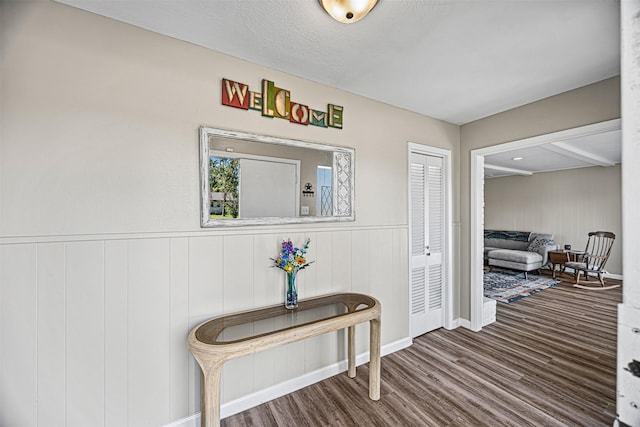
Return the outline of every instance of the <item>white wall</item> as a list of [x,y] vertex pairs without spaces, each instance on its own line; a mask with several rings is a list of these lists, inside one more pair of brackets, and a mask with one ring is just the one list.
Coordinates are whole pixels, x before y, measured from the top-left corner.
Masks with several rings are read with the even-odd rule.
[[[300,274],[302,298],[344,289],[369,293],[382,300],[382,342],[388,349],[409,337],[407,275],[407,140],[452,150],[457,171],[459,142],[458,127],[298,78],[52,2],[4,0],[1,4],[0,201],[0,425],[158,426],[180,420],[199,412],[199,375],[185,344],[188,330],[202,320],[217,314],[282,302],[283,275],[268,266],[282,238],[313,239],[309,258],[317,262]],[[356,222],[350,223],[210,230],[199,228],[198,126],[203,125],[348,146],[356,149]],[[223,403],[331,366],[344,359],[343,336],[334,333],[228,363],[224,370]],[[263,118],[259,113],[221,106],[220,82],[224,76],[247,84],[257,92],[264,77],[291,91],[292,99],[320,108],[328,103],[344,106],[344,130],[299,126],[280,120]],[[359,352],[365,351],[364,327],[360,327]],[[460,220],[457,202],[454,206],[454,223]],[[385,195],[385,209],[379,209],[380,193]]]
[[553,234],[557,245],[571,244],[574,249],[584,249],[588,232],[597,230],[610,231],[616,234],[616,240],[606,267],[607,272],[622,276],[621,177],[621,166],[611,167],[593,167],[536,174],[529,176],[515,176],[486,179],[484,187],[485,193],[485,228],[490,229],[519,230],[540,232]]

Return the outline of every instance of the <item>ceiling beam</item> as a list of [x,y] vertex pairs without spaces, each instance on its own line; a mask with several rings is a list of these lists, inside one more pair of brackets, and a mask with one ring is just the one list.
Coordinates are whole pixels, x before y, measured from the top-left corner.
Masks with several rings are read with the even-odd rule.
[[520,175],[524,175],[528,176],[534,174],[530,171],[524,170],[493,165],[485,163],[484,166],[485,169],[496,170],[496,171],[507,172],[514,174]]
[[586,162],[594,165],[606,167],[614,166],[616,164],[610,160],[595,154],[570,145],[564,142],[554,142],[550,144],[541,146],[542,148],[574,159]]

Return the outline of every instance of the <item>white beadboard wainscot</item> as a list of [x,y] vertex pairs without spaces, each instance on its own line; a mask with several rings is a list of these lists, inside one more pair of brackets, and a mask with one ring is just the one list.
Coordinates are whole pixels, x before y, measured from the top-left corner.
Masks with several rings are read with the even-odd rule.
[[[269,258],[277,255],[282,238],[291,238],[297,245],[311,237],[308,259],[316,261],[298,275],[301,298],[341,291],[359,292],[373,295],[382,302],[382,347],[397,349],[408,343],[407,240],[407,226],[351,228],[322,228],[314,231],[258,229],[232,232],[168,233],[153,235],[116,235],[0,239],[1,271],[2,378],[0,382],[1,424],[20,426],[160,426],[196,419],[200,409],[200,371],[187,349],[187,334],[192,327],[211,316],[283,302],[284,273],[272,267]],[[345,335],[342,330],[234,360],[224,365],[222,388],[223,415],[229,415],[345,369]],[[360,364],[367,361],[368,325],[359,325],[357,335],[357,352]],[[368,399],[367,390],[363,390],[362,399]]]

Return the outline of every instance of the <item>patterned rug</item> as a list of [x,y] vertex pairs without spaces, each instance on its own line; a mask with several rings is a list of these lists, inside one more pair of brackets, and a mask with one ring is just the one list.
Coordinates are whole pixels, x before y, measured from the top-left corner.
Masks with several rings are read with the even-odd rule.
[[529,273],[527,279],[524,278],[523,272],[494,268],[490,272],[485,270],[484,275],[484,296],[498,301],[508,303],[516,301],[540,291],[556,285],[562,281]]

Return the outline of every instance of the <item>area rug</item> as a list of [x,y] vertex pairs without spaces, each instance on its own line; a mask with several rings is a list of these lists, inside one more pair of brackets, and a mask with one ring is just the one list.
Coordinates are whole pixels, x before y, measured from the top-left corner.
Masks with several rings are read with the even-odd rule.
[[503,269],[492,269],[492,271],[484,271],[484,296],[501,302],[510,303],[521,299],[540,291],[556,285],[562,281],[529,273],[526,280],[522,272]]

